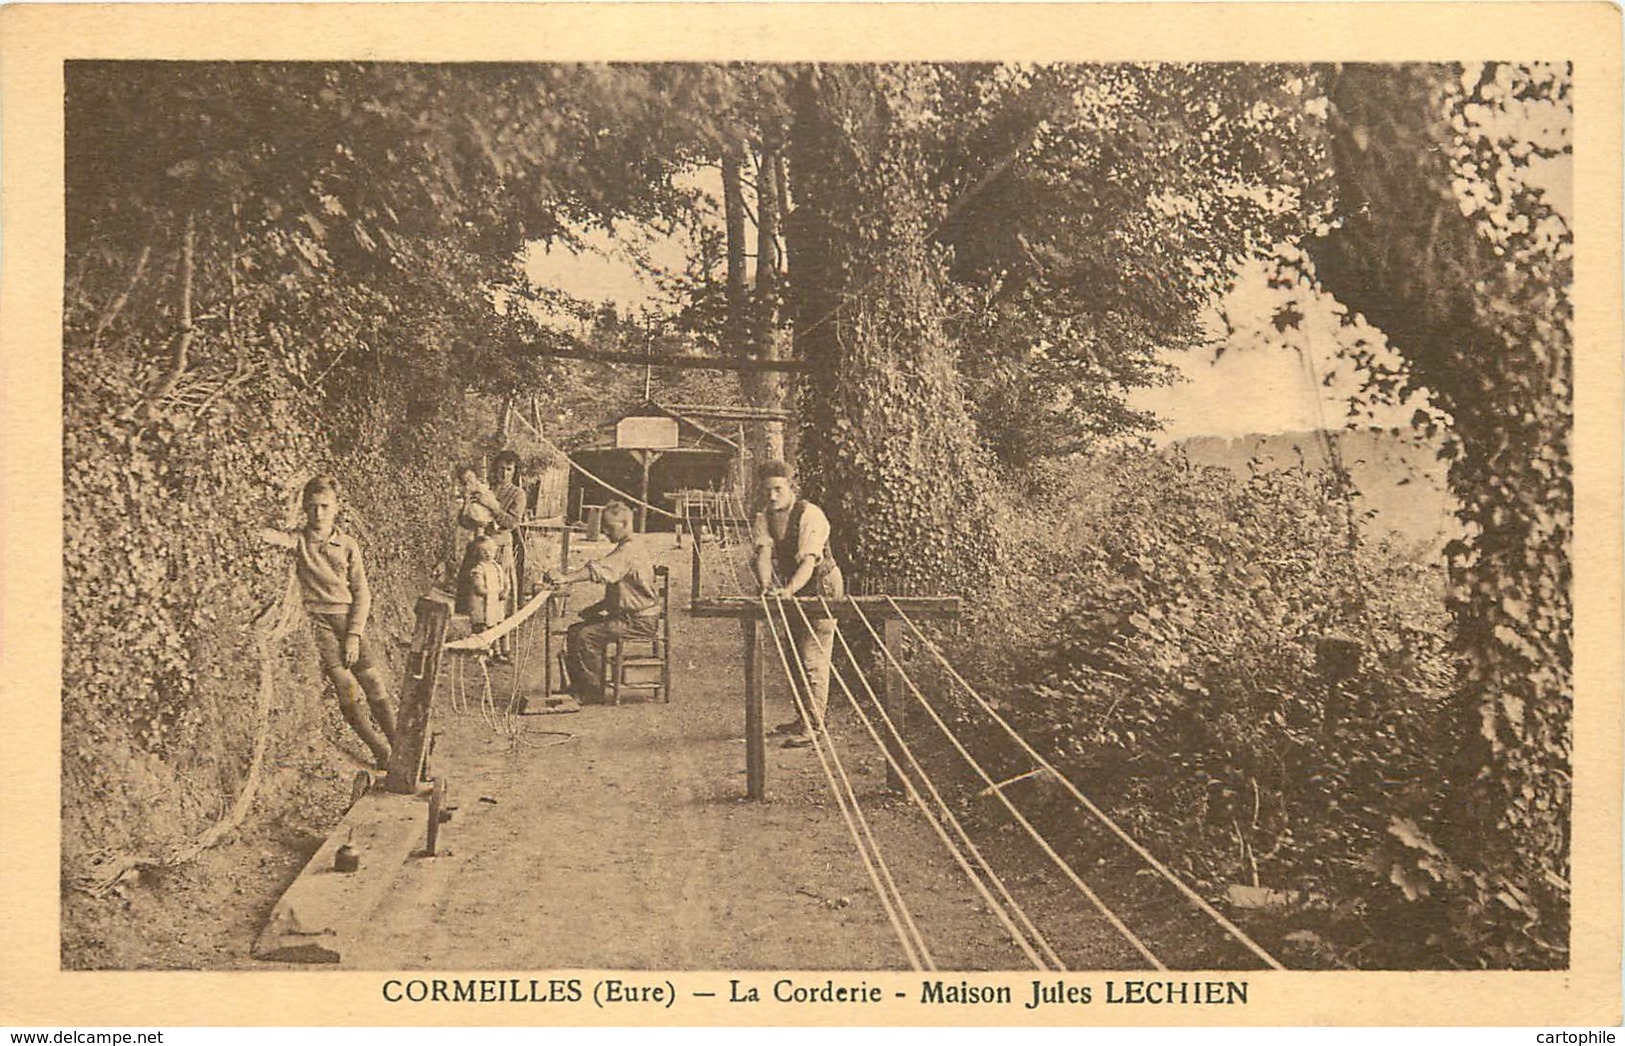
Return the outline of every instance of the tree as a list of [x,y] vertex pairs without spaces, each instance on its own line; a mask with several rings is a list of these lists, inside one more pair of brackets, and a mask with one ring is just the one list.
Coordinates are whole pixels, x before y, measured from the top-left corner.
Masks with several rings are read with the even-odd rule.
[[1385,868],[1412,893],[1441,892],[1458,935],[1504,964],[1560,964],[1568,934],[1572,720],[1571,592],[1572,232],[1531,173],[1534,164],[1567,154],[1571,106],[1567,66],[1492,64],[1467,68],[1452,65],[1344,66],[1326,70],[1340,219],[1334,230],[1309,244],[1316,275],[1340,300],[1381,328],[1408,366],[1396,394],[1423,387],[1448,418],[1449,478],[1470,536],[1449,546],[1457,649],[1465,667],[1460,690],[1458,767],[1420,831],[1396,824],[1397,845]]
[[989,475],[959,383],[946,324],[943,259],[930,240],[930,230],[943,212],[929,192],[918,132],[934,73],[926,67],[817,66],[800,70],[791,95],[794,117],[788,146],[795,201],[786,229],[793,265],[795,349],[811,365],[802,390],[802,458],[808,491],[830,511],[839,556],[854,565],[859,583],[872,577],[958,591],[975,587],[992,567],[996,551],[986,522],[992,511]]
[[[1202,313],[1242,260],[1319,220],[1326,203],[1325,160],[1316,134],[1315,78],[1290,66],[911,66],[891,69],[872,106],[844,88],[831,105],[855,105],[865,113],[829,132],[809,113],[805,83],[827,81],[831,70],[738,66],[727,69],[729,110],[717,121],[727,249],[724,312],[710,314],[717,342],[766,358],[777,352],[786,319],[794,322],[796,354],[823,368],[847,363],[828,347],[831,310],[855,313],[861,303],[928,297],[920,322],[945,363],[944,395],[962,402],[945,416],[1017,473],[1042,457],[1070,454],[1094,438],[1143,430],[1154,421],[1123,402],[1132,388],[1170,380],[1160,351],[1203,343]],[[804,390],[818,430],[845,417],[830,395],[835,379],[814,378]],[[861,170],[881,164],[875,144],[842,141],[868,132],[900,154],[885,170],[898,185],[860,189]],[[745,380],[747,399],[771,407],[783,402],[782,381],[766,375]],[[863,222],[896,227],[891,246],[846,251],[837,240],[870,235]],[[746,288],[747,218],[756,225],[756,286]],[[918,238],[917,259],[883,258],[910,237]],[[775,226],[783,219],[789,256],[779,265]],[[691,300],[703,300],[715,284],[703,269]],[[752,449],[775,454],[780,446],[763,433]],[[850,269],[835,276],[826,246]],[[836,171],[842,157],[855,157],[851,171]],[[827,467],[814,446],[813,470]],[[776,312],[780,293],[791,306]]]
[[[779,246],[782,216],[788,205],[783,146],[784,129],[771,121],[764,131],[761,149],[757,161],[757,259],[753,306],[750,316],[750,355],[760,360],[783,359],[787,318],[781,307],[782,263]],[[753,406],[782,410],[788,396],[784,374],[763,370],[743,374],[746,392]],[[780,421],[761,421],[751,424],[751,453],[757,460],[786,458],[785,426]],[[764,119],[775,121],[769,113]]]
[[1329,203],[1317,83],[1305,68],[1291,65],[1154,63],[1134,65],[950,66],[938,73],[937,115],[927,130],[931,195],[945,208],[932,239],[949,249],[949,322],[981,436],[1003,465],[1018,471],[1042,457],[1066,455],[1095,439],[1150,429],[1154,419],[1125,405],[1129,390],[1172,380],[1161,353],[1207,343],[1202,314],[1230,284],[1240,263],[1315,225]]

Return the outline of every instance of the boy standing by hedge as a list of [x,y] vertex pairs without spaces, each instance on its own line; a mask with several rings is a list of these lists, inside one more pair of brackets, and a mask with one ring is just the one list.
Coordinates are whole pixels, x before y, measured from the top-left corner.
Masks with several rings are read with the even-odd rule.
[[[264,529],[259,533],[263,541],[292,551],[303,602],[310,615],[323,669],[335,688],[344,718],[370,749],[380,770],[387,768],[395,726],[393,713],[384,691],[384,684],[364,636],[372,600],[357,541],[335,527],[339,503],[336,481],[330,476],[317,476],[305,484],[302,501],[305,525],[301,530]],[[358,701],[358,690],[364,693],[373,719],[383,731],[376,730]]]

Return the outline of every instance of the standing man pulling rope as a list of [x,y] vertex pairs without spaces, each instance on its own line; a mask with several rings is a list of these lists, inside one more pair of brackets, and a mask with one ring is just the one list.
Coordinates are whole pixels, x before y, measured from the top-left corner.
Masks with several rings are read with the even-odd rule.
[[[837,600],[845,598],[844,578],[829,549],[830,525],[825,513],[816,505],[797,496],[792,472],[783,461],[764,461],[757,475],[758,490],[765,507],[753,520],[754,571],[762,593],[771,597],[805,595]],[[822,730],[827,701],[835,622],[832,618],[803,619],[799,615],[791,620],[791,634],[807,678],[802,704],[813,718],[812,728]],[[810,747],[809,726],[798,711],[797,719],[776,726],[773,732],[788,735],[784,748]]]

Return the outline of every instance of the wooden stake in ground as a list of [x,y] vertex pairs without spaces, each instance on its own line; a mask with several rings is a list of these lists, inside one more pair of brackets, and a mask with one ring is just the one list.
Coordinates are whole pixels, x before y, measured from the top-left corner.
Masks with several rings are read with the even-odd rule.
[[741,621],[744,646],[746,756],[747,798],[754,800],[765,799],[765,735],[763,687],[763,651],[755,616],[744,616]]
[[[759,597],[733,596],[691,599],[690,614],[697,618],[734,618],[740,621],[744,647],[744,658],[747,797],[754,800],[764,799],[766,774],[763,648],[758,622],[771,622]],[[865,615],[884,623],[887,647],[900,644],[899,613],[922,619],[951,619],[960,616],[959,596],[907,596],[867,595],[828,603],[820,597],[785,597],[783,601],[800,603],[806,614],[832,615],[839,621],[856,621],[855,607],[863,607]],[[888,713],[901,731],[904,723],[902,689],[888,672],[884,700]],[[901,779],[889,772],[893,787],[902,787]]]

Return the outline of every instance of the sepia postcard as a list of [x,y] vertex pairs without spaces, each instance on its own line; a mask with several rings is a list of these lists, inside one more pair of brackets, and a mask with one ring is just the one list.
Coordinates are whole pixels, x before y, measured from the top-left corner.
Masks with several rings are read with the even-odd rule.
[[8,5],[1,11],[0,680],[8,722],[0,734],[0,1021],[13,1026],[932,1026],[1619,1025],[1621,1014],[1622,443],[1620,10],[1608,4],[218,4]]

